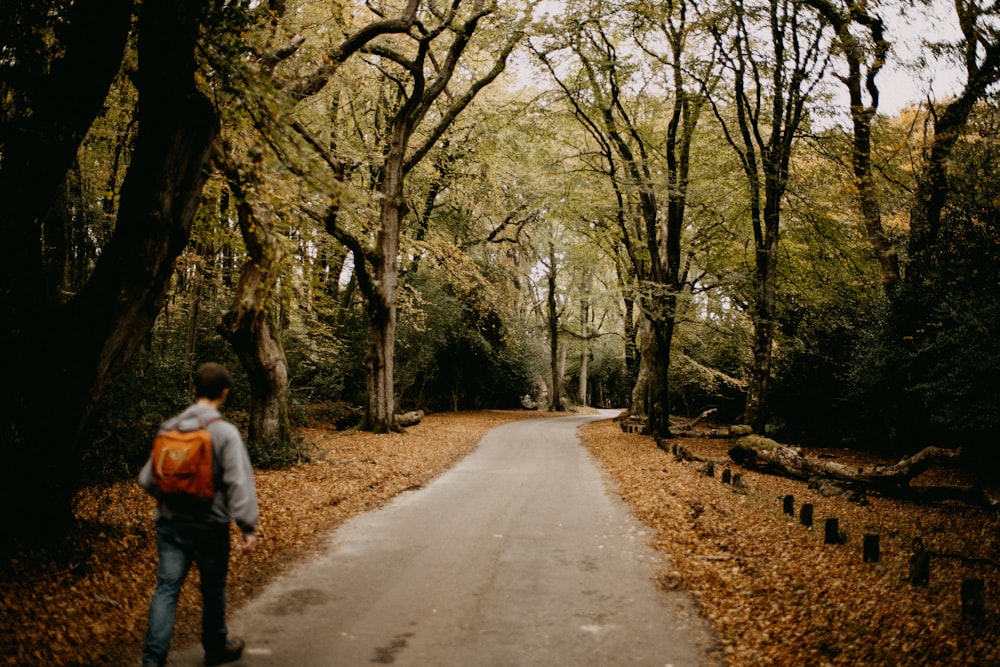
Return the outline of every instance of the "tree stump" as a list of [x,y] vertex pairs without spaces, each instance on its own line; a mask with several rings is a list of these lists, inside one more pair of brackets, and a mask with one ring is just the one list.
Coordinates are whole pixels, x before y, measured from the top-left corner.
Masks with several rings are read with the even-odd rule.
[[877,564],[880,560],[880,536],[877,534],[865,534],[863,542],[863,562],[867,563],[871,562]]
[[808,503],[802,505],[800,512],[800,523],[807,528],[811,528],[813,525],[813,505]]
[[793,495],[789,494],[784,496],[783,503],[783,513],[794,517],[794,499]]
[[985,622],[985,583],[983,579],[965,579],[961,586],[961,594],[962,618],[978,623]]
[[730,469],[726,468],[722,474],[722,484],[730,484],[732,477],[732,473]]

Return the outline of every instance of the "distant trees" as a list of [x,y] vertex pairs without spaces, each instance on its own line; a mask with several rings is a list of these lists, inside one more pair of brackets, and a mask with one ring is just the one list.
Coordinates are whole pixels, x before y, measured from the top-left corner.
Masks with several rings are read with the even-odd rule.
[[[683,2],[661,11],[649,8],[620,22],[614,18],[615,5],[611,3],[597,8],[589,6],[567,14],[546,42],[532,48],[562,92],[568,106],[595,148],[579,157],[587,169],[606,178],[616,206],[597,219],[611,242],[628,308],[637,307],[638,325],[631,311],[625,315],[627,345],[637,345],[632,413],[645,418],[648,433],[669,435],[670,397],[668,370],[679,299],[686,285],[682,262],[682,234],[685,217],[692,142],[704,99],[696,93],[687,71],[690,52],[683,47],[691,29],[687,22],[688,8]],[[637,65],[635,55],[619,47],[619,35],[631,21],[635,43],[654,56],[661,70],[649,76]],[[663,85],[671,98],[663,105],[646,95],[632,93],[648,85]],[[646,45],[667,43],[664,49]],[[666,179],[658,177],[661,170],[666,171]]]

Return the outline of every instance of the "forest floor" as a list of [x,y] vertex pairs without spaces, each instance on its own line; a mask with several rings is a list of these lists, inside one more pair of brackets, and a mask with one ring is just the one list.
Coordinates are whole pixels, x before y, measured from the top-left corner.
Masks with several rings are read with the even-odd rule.
[[[803,483],[742,470],[743,488],[720,482],[722,465],[711,478],[694,462],[682,461],[657,447],[651,438],[622,432],[617,423],[602,421],[581,429],[584,443],[609,474],[637,517],[656,531],[652,544],[666,556],[667,566],[657,579],[662,588],[690,590],[718,631],[727,665],[1000,665],[1000,516],[956,502],[919,505],[869,495],[866,505],[820,496]],[[82,529],[68,553],[55,560],[28,553],[0,565],[0,665],[138,665],[148,601],[155,583],[156,560],[151,501],[133,481],[112,486],[88,489],[79,495],[76,510]],[[357,514],[380,506],[402,491],[421,487],[470,452],[488,429],[513,420],[549,416],[545,413],[487,411],[433,414],[401,436],[331,431],[321,426],[305,431],[311,461],[285,469],[257,471],[262,517],[260,545],[250,557],[233,557],[228,598],[233,609],[251,598],[278,574],[315,551],[328,531]],[[175,643],[197,642],[200,604],[194,574],[182,593]],[[962,618],[959,589],[964,578],[982,578],[986,588],[986,620],[978,623]],[[914,586],[907,582],[908,565],[916,536],[934,553],[929,586]],[[725,461],[727,441],[685,437],[680,444],[696,455]],[[815,506],[815,528],[809,530],[781,510],[785,494]],[[863,563],[861,542],[867,532],[881,536],[880,562]],[[823,520],[836,516],[847,541],[836,545],[824,545]],[[871,465],[872,459],[843,451],[823,451],[844,464]],[[954,470],[933,468],[915,482],[953,481]]]

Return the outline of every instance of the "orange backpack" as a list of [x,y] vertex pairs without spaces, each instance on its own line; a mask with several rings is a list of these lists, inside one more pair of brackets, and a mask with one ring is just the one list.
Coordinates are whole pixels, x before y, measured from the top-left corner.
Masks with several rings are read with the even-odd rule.
[[204,501],[212,499],[215,492],[213,461],[212,438],[206,427],[218,418],[202,423],[199,429],[192,431],[182,431],[175,429],[160,433],[155,437],[152,454],[153,476],[157,489],[158,495],[189,497]]

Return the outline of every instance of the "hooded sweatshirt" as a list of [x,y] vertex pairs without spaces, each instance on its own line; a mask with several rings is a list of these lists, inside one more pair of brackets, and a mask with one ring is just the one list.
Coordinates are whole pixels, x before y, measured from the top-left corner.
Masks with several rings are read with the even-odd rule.
[[[158,500],[155,518],[167,520],[175,519],[198,522],[228,524],[234,521],[245,535],[255,532],[259,519],[259,511],[252,466],[238,429],[232,424],[222,419],[220,413],[213,408],[194,404],[180,414],[165,421],[160,428],[160,433],[170,430],[193,431],[205,425],[212,437],[213,468],[216,476],[217,487],[212,503],[199,512],[182,511],[170,506],[162,500]],[[140,485],[152,494],[155,488],[151,457],[139,473],[138,480]]]

